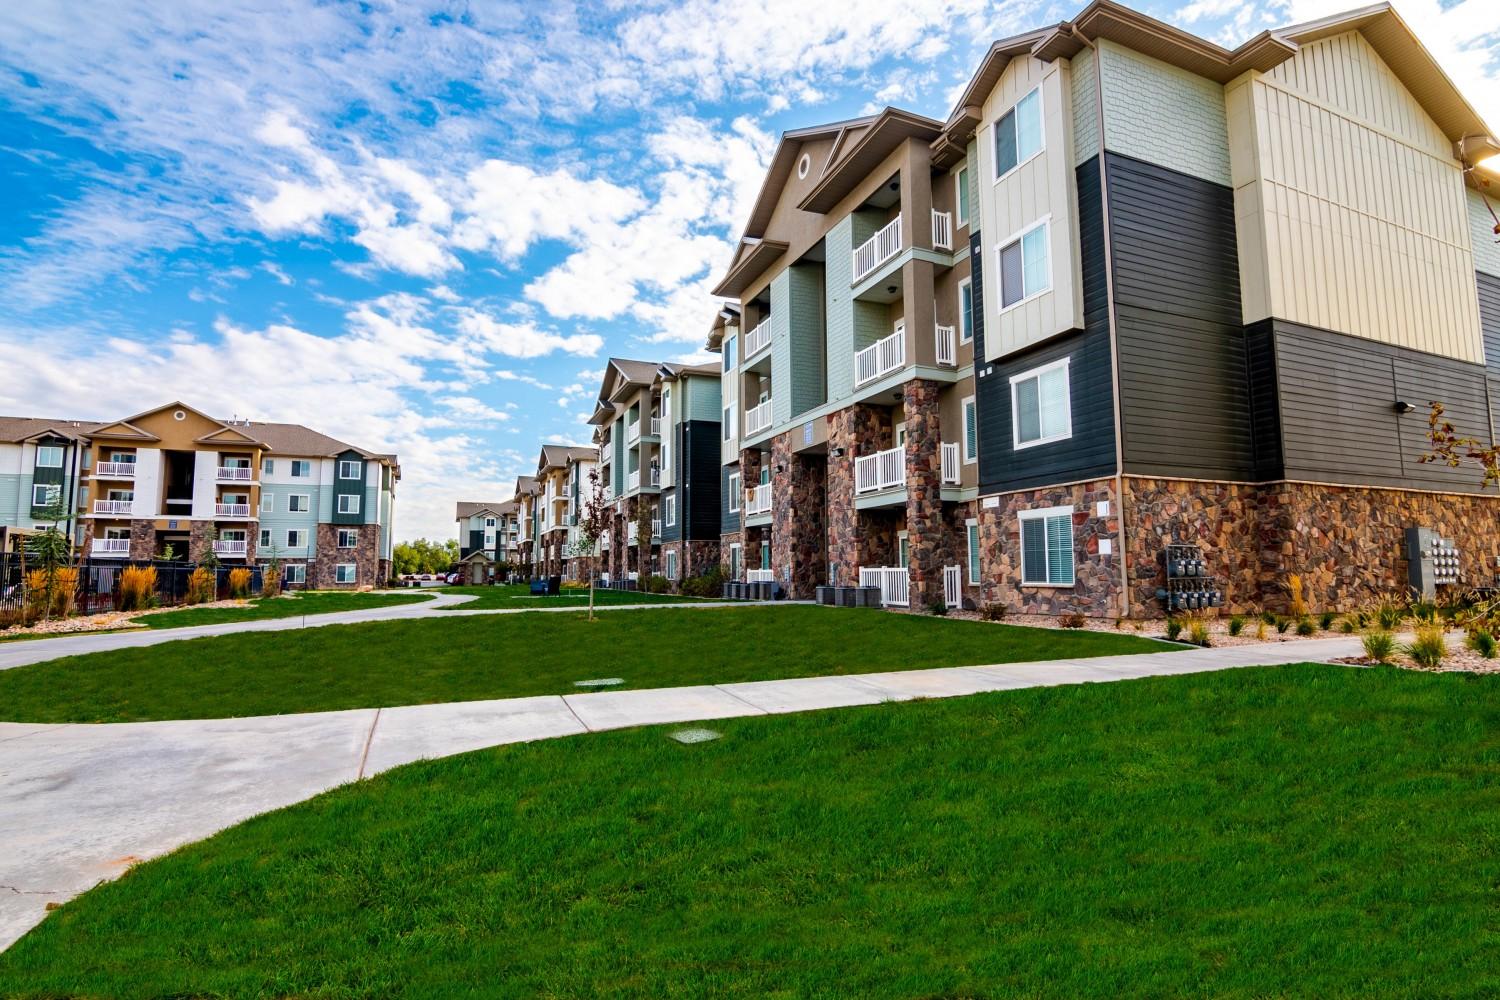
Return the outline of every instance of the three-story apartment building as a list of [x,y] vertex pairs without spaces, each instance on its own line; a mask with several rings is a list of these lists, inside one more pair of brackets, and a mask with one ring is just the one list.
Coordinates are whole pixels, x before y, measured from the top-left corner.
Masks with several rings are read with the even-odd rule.
[[499,503],[459,501],[456,506],[455,518],[458,525],[460,556],[468,582],[478,584],[494,581],[498,565],[519,566],[520,536],[517,499],[513,498]]
[[577,579],[578,567],[572,548],[578,537],[577,529],[580,500],[598,456],[597,448],[590,446],[548,444],[542,446],[535,479],[538,489],[538,554],[537,575],[545,577],[555,576]]
[[540,515],[539,486],[534,476],[518,476],[513,488],[513,499],[516,504],[516,515],[518,527],[516,562],[520,575],[528,579],[536,575],[539,563],[539,521]]

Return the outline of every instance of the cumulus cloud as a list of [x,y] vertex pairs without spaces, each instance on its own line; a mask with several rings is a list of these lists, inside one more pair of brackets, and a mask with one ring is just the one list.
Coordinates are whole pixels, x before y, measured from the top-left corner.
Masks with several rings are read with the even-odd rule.
[[494,353],[516,358],[536,358],[558,351],[585,357],[597,355],[604,346],[603,338],[597,334],[587,333],[564,334],[541,329],[531,322],[514,323],[501,321],[488,314],[472,308],[461,308],[458,313],[457,328],[473,337],[475,341]]

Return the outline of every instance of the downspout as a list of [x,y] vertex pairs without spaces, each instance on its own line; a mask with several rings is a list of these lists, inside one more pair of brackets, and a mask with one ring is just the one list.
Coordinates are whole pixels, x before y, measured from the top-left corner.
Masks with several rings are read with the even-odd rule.
[[1096,44],[1085,36],[1076,25],[1069,25],[1071,34],[1093,52],[1102,224],[1108,309],[1116,469],[1115,482],[1119,529],[1119,567],[1121,591],[1120,616],[1128,619],[1131,615],[1128,549],[1126,542],[1127,526],[1123,470],[1123,431],[1115,285],[1112,255],[1112,237],[1106,143],[1102,55]]

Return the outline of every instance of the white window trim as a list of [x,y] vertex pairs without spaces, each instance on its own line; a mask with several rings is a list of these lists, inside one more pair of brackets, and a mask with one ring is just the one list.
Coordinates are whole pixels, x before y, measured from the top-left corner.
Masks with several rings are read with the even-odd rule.
[[[350,584],[357,583],[357,564],[351,563],[340,563],[335,565],[335,573],[334,582],[342,584]],[[344,569],[350,570],[350,579],[345,579],[342,578]]]
[[283,577],[286,582],[291,583],[306,583],[306,563],[289,563],[284,565],[283,570]]
[[[47,495],[55,491],[59,500],[61,496],[61,484],[56,484],[37,483],[32,485],[32,507],[49,507],[58,501],[47,499]],[[45,491],[42,501],[37,499],[39,490]]]
[[[963,442],[962,444],[963,464],[976,464],[978,457],[978,438],[979,434],[977,404],[974,394],[961,399],[960,410],[962,425],[961,430]],[[972,406],[974,410],[975,430],[974,438],[975,450],[971,455],[969,451],[969,442],[967,412]]]
[[[972,278],[964,278],[957,283],[957,321],[959,340],[960,344],[970,343],[973,339],[973,326],[974,318],[972,306],[973,299],[972,294]],[[963,300],[963,292],[965,288],[969,288],[971,305],[970,314],[970,323],[967,337],[965,333],[963,318],[964,313]]]
[[[37,445],[35,449],[33,468],[63,468],[66,456],[65,446],[55,445]],[[43,463],[41,459],[44,452],[56,452],[58,460],[54,463]]]
[[[358,534],[355,529],[339,528],[336,537],[336,548],[341,549],[352,549],[357,548],[358,542]],[[353,535],[353,540],[351,544],[345,545],[343,541],[346,534]]]
[[[310,513],[310,494],[297,494],[288,494],[288,513]],[[294,501],[299,498],[305,502],[306,506],[299,510],[295,508]]]
[[[974,518],[965,519],[965,537],[966,543],[965,576],[969,584],[976,585],[980,583],[979,574],[975,573],[976,568],[982,569],[982,552],[975,553],[977,539],[978,520]],[[980,558],[975,558],[976,554]]]
[[[1071,377],[1070,368],[1071,354],[1058,360],[1015,375],[1010,377],[1011,399],[1011,420],[1013,436],[1013,450],[1017,451],[1072,438],[1071,413]],[[1064,433],[1041,437],[1036,440],[1022,443],[1019,438],[1019,428],[1017,390],[1018,384],[1060,368],[1065,371],[1068,404],[1066,429]],[[1040,387],[1038,387],[1038,402],[1040,407]]]
[[731,403],[723,409],[723,441],[732,441],[737,435],[736,416],[737,404]]
[[665,497],[663,502],[664,510],[663,522],[667,526],[676,526],[676,495]]
[[260,529],[258,536],[258,542],[261,547],[266,548],[274,547],[274,542],[273,529]]
[[[1047,286],[1007,306],[1001,305],[998,315],[1003,315],[1021,307],[1053,291],[1053,277],[1052,246],[1050,232],[1051,212],[1001,240],[995,251],[997,266],[995,287],[997,296],[996,303],[1003,303],[1004,298],[1002,257],[1004,250],[1020,242],[1038,228],[1047,227],[1047,237],[1048,282]],[[1023,250],[1022,263],[1022,280],[1025,285],[1025,259]]]
[[[338,479],[348,481],[359,481],[361,478],[358,473],[359,461],[340,460],[338,464]],[[355,475],[345,475],[345,466],[353,466],[355,470]]]
[[742,481],[741,474],[737,472],[732,474],[728,477],[729,495],[730,493],[728,510],[732,513],[738,513],[740,510],[740,495],[742,491]]
[[[1017,511],[1018,523],[1030,520],[1041,520],[1067,515],[1070,519],[1075,511],[1073,505],[1061,505],[1045,508],[1037,508]],[[1074,582],[1065,584],[1025,579],[1024,533],[1020,533],[1020,541],[1022,549],[1020,561],[1022,577],[1021,585],[1027,587],[1061,589],[1072,589],[1076,586],[1077,566],[1076,547],[1072,554]]]
[[961,176],[966,170],[971,169],[966,161],[953,168],[952,172],[955,199],[954,204],[955,229],[964,226],[971,226],[972,220],[962,212],[964,201],[962,194],[963,183]]
[[262,475],[274,475],[274,471],[275,467],[274,463],[274,459],[268,458],[264,458],[262,461]]
[[[1005,180],[1045,152],[1047,148],[1046,104],[1040,83],[1021,96],[1007,108],[1000,111],[991,122],[990,153],[996,173],[993,184],[998,184]],[[1019,159],[1015,166],[1003,173],[998,173],[999,166],[995,141],[995,132],[1001,119],[1008,113],[1013,112],[1020,103],[1032,94],[1036,92],[1038,99],[1038,118],[1041,130],[1041,142],[1036,152],[1023,159]]]
[[261,513],[274,513],[275,509],[275,493],[263,493],[261,498],[260,507]]
[[[343,514],[361,514],[362,498],[359,494],[339,494],[336,506],[336,513]],[[354,505],[352,509],[346,509],[343,502],[352,500]]]
[[287,529],[286,536],[286,544],[289,549],[305,548],[306,544],[305,540],[293,541],[293,535],[306,535],[306,529]]
[[[292,459],[289,473],[292,478],[312,478],[312,464],[310,460],[302,460]],[[299,475],[297,471],[299,466],[306,469],[305,474]]]

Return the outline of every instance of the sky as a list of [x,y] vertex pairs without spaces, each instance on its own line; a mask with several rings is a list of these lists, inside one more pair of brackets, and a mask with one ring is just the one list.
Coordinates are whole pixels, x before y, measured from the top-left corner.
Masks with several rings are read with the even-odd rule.
[[[112,420],[176,399],[217,415],[303,423],[361,447],[400,455],[397,537],[452,537],[455,500],[503,500],[546,441],[589,443],[587,420],[606,358],[697,359],[717,304],[709,292],[728,262],[780,132],[897,106],[942,119],[991,40],[1073,16],[1083,0],[724,0],[485,3],[429,2],[34,0],[0,7],[0,414]],[[1489,122],[1500,128],[1500,39],[1492,0],[1397,0],[1397,8]],[[1137,7],[1222,44],[1359,5],[1361,0],[1143,0]]]

